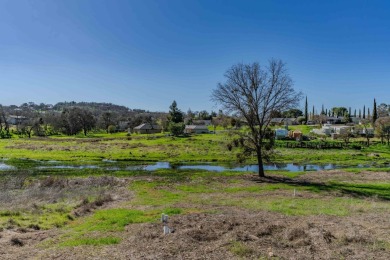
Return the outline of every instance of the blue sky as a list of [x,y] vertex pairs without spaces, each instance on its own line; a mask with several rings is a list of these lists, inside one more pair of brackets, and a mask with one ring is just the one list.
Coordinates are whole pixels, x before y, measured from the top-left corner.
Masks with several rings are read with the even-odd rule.
[[123,0],[56,0],[14,1],[0,0],[0,104],[8,105],[29,102],[53,104],[60,101],[88,101],[107,102],[154,111],[168,111],[170,105],[174,99],[181,110],[218,110],[210,100],[210,94],[218,82],[222,82],[224,72],[235,63],[258,61],[265,65],[270,58],[278,58],[286,62],[297,89],[308,96],[309,106],[315,105],[318,110],[323,103],[327,109],[334,106],[345,106],[359,109],[365,105],[371,107],[375,97],[378,103],[390,103],[390,3],[383,1],[225,1]]

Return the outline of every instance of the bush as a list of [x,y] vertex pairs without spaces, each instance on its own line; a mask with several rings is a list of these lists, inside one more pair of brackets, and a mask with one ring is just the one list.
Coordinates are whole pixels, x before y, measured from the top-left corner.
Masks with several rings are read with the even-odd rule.
[[356,150],[360,150],[363,148],[361,147],[363,146],[354,144],[350,146],[352,147],[351,148]]
[[115,133],[116,131],[116,126],[112,125],[110,125],[110,127],[109,125],[107,129],[108,133]]
[[182,123],[175,123],[171,122],[169,125],[169,130],[173,136],[178,136],[183,134],[184,133],[185,125]]

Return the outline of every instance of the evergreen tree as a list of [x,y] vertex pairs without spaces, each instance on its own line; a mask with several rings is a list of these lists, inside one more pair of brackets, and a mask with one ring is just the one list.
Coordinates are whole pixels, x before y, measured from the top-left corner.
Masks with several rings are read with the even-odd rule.
[[374,98],[373,113],[372,121],[373,123],[374,124],[378,117],[377,110],[376,99]]
[[365,116],[365,106],[364,104],[363,111],[363,119],[367,118]]
[[308,104],[307,97],[306,95],[305,108],[304,115],[305,119],[305,123],[307,124],[308,118]]
[[180,109],[178,109],[176,101],[173,101],[172,105],[170,106],[169,117],[169,123],[168,128],[172,135],[177,136],[182,135],[185,128],[185,126],[183,122],[183,114]]
[[359,118],[361,118],[361,109],[359,109]]
[[370,112],[370,108],[368,108],[368,114],[367,119],[370,119],[371,117]]
[[180,109],[177,108],[177,104],[174,100],[170,107],[169,116],[169,120],[174,123],[178,123],[183,122],[183,114]]
[[313,105],[312,114],[311,120],[315,119],[314,118],[315,112],[315,108]]
[[356,113],[356,108],[354,111],[354,116],[356,119],[357,114]]

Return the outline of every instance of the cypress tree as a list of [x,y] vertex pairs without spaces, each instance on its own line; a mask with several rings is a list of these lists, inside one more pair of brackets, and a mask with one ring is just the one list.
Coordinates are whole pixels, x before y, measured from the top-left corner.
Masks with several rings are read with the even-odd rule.
[[370,108],[368,108],[368,114],[367,119],[370,119],[371,118],[370,113]]
[[313,120],[314,119],[315,111],[314,105],[313,104],[312,115],[311,119]]
[[305,123],[307,124],[308,118],[308,104],[307,97],[306,95],[305,108],[304,115],[305,119]]
[[354,115],[355,119],[357,114],[356,113],[356,108],[354,111]]
[[372,120],[373,124],[374,124],[378,117],[377,110],[376,100],[374,97],[373,115]]
[[364,104],[363,111],[363,119],[365,119],[365,106]]

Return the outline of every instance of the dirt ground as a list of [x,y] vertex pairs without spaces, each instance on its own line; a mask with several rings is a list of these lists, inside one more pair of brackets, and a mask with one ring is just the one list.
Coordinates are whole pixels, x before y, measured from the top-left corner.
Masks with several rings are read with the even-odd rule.
[[[42,246],[42,242],[52,239],[57,239],[62,233],[62,229],[55,229],[47,231],[25,230],[4,230],[0,232],[0,259],[390,259],[390,216],[384,213],[364,213],[341,217],[321,215],[313,216],[288,216],[274,212],[244,210],[236,207],[214,207],[205,205],[206,210],[212,209],[215,213],[195,213],[171,216],[168,225],[174,232],[163,236],[163,227],[162,223],[131,224],[126,227],[126,231],[108,234],[122,237],[122,241],[116,245],[105,246],[54,247]],[[372,180],[385,181],[390,180],[390,174],[383,173],[360,175],[345,173],[345,177],[352,178],[356,181]],[[301,181],[315,180],[321,174],[322,180],[338,178],[340,172],[315,173],[297,178]]]
[[222,213],[216,214],[208,214],[202,213],[172,216],[168,224],[175,232],[164,236],[161,223],[137,224],[129,225],[122,234],[123,240],[120,244],[114,246],[98,247],[90,247],[86,246],[55,249],[46,249],[39,246],[40,242],[60,234],[59,230],[45,231],[29,231],[24,233],[16,231],[1,231],[0,246],[0,259],[242,259],[276,258],[283,259],[390,259],[390,251],[382,248],[380,243],[381,239],[388,238],[390,229],[390,220],[389,216],[367,215],[351,217],[314,216],[306,217],[285,216],[275,213],[264,212],[256,213],[228,208],[220,208]]

